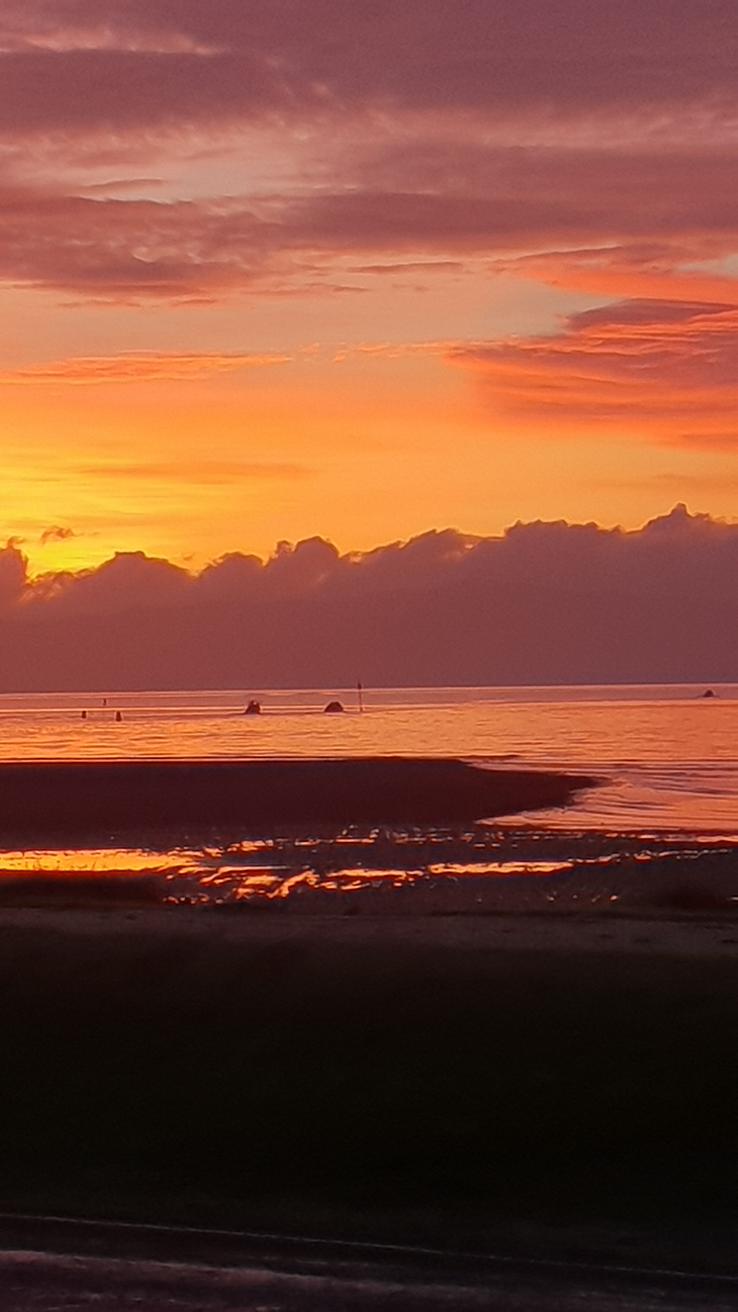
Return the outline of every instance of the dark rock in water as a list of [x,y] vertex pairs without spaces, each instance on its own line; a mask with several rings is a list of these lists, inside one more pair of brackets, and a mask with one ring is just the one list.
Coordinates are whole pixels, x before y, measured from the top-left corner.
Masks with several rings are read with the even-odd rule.
[[714,690],[708,689],[701,694],[702,698],[715,698],[717,695]]
[[327,704],[324,709],[324,713],[333,714],[344,713],[344,707],[339,701],[335,700]]
[[245,715],[256,715],[261,714],[261,705],[259,701],[255,699],[249,700],[249,702],[244,712]]

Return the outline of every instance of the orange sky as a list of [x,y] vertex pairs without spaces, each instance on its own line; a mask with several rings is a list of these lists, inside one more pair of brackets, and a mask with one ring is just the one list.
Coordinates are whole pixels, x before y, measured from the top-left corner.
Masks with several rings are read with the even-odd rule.
[[733,0],[622,2],[617,13],[575,0],[497,0],[473,0],[461,7],[434,0],[347,5],[343,0],[210,0],[54,0],[10,1],[0,16],[0,387],[3,536],[20,540],[34,573],[97,564],[117,550],[139,550],[196,566],[236,549],[268,555],[277,540],[323,535],[350,551],[449,525],[471,534],[494,534],[516,520],[561,518],[635,526],[680,500],[718,516],[738,518],[738,177],[738,21]]

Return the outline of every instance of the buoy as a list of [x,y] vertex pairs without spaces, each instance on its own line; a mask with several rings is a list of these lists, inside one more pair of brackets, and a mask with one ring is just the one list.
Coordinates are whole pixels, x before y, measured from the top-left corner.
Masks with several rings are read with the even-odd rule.
[[122,714],[120,710],[118,710],[115,714],[115,718],[116,722],[122,722],[123,716],[122,718]]

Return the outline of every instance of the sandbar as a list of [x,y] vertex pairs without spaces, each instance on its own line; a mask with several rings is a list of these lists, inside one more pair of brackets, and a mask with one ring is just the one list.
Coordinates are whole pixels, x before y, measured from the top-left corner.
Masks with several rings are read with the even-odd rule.
[[577,791],[597,782],[589,777],[552,772],[478,768],[461,760],[389,757],[309,760],[217,760],[29,761],[0,763],[0,837],[21,834],[36,842],[51,835],[82,836],[109,831],[120,833],[176,829],[189,832],[229,827],[251,832],[266,832],[276,826],[341,826],[364,824],[459,823],[568,804]]

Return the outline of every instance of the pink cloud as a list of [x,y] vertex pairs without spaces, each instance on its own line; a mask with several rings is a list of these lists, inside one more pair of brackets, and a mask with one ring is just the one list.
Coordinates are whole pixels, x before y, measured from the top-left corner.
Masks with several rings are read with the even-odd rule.
[[195,380],[219,374],[289,363],[291,356],[275,353],[172,353],[151,351],[140,353],[131,352],[113,356],[79,357],[0,372],[0,384],[33,385],[62,383],[76,385],[109,384]]
[[42,545],[48,545],[49,543],[66,541],[78,536],[72,528],[68,527],[55,525],[44,530],[41,534],[39,540]]
[[738,173],[733,147],[682,145],[659,150],[646,142],[634,147],[549,145],[523,149],[514,144],[486,144],[478,127],[433,139],[410,122],[402,146],[383,138],[372,148],[342,131],[311,182],[299,171],[275,192],[184,200],[137,197],[120,188],[105,192],[59,179],[33,185],[8,180],[0,190],[0,282],[73,293],[89,299],[127,303],[142,299],[212,302],[233,293],[288,294],[362,290],[365,278],[384,278],[387,273],[463,269],[465,259],[487,258],[491,270],[610,296],[729,300],[733,276],[715,271],[714,262],[735,253],[738,224]]
[[[53,293],[78,304],[211,306],[234,296],[336,295],[387,286],[387,275],[486,269],[614,302],[547,335],[451,347],[450,359],[476,373],[499,411],[538,418],[549,412],[577,423],[631,417],[680,420],[679,432],[729,440],[729,410],[735,405],[738,197],[735,132],[738,121],[738,29],[734,0],[625,0],[613,7],[582,0],[466,0],[460,8],[443,0],[366,0],[209,0],[6,0],[0,15],[0,142],[7,152],[6,182],[0,189],[0,285]],[[219,352],[186,355],[163,351],[40,364],[0,375],[0,383],[93,383],[195,378],[284,358]],[[251,179],[251,151],[254,142],[286,152],[271,186]],[[233,152],[233,195],[226,166],[211,171],[213,150],[227,141]],[[427,335],[443,340],[445,325],[433,323]],[[170,167],[173,155],[184,168],[181,181]],[[101,168],[115,181],[100,189]]]
[[[8,52],[0,87],[0,120],[16,128],[69,127],[88,119],[121,127],[180,119],[189,122],[232,116],[317,112],[327,104],[343,111],[360,107],[467,110],[506,115],[646,110],[653,117],[676,106],[703,104],[715,119],[735,114],[736,24],[732,0],[654,0],[646,7],[633,0],[593,11],[589,0],[509,0],[465,0],[462,13],[442,0],[381,0],[348,6],[341,0],[272,0],[245,4],[240,0],[178,0],[30,0],[6,5],[0,25],[0,40]],[[44,87],[43,95],[31,96],[30,87]]]
[[722,235],[706,231],[699,234],[692,232],[683,237],[659,237],[655,235],[642,240],[627,240],[624,244],[614,243],[607,246],[544,251],[515,257],[500,257],[489,264],[490,272],[521,277],[573,292],[625,298],[726,302],[736,298],[736,279],[728,271],[720,272],[719,257],[733,252],[736,240],[729,232]]
[[478,372],[495,407],[506,412],[586,424],[595,419],[667,418],[679,421],[672,429],[674,440],[681,440],[685,414],[721,420],[733,430],[738,391],[738,305],[694,304],[683,302],[635,301],[606,306],[570,317],[559,334],[499,342],[461,345],[449,351],[449,360]]
[[[422,169],[400,183],[401,161],[385,162],[385,186],[372,185],[373,164],[359,167],[350,189],[322,188],[270,196],[172,202],[66,193],[60,188],[6,187],[0,191],[0,280],[10,284],[77,293],[93,299],[218,299],[233,292],[270,293],[340,290],[348,285],[337,259],[370,258],[355,271],[360,277],[384,276],[389,262],[428,272],[435,261],[457,267],[463,257],[488,257],[499,261],[493,268],[564,285],[633,294],[729,300],[733,278],[694,269],[695,264],[733,253],[738,222],[738,182],[734,158],[674,156],[665,167],[658,159],[548,151],[521,156],[515,151],[479,152],[463,184],[438,181],[430,191]],[[692,183],[685,197],[684,177]],[[520,251],[538,251],[521,259]]]
[[0,549],[0,609],[16,606],[24,598],[28,581],[27,570],[27,560],[20,548],[22,544],[16,539],[11,539],[4,549]]

